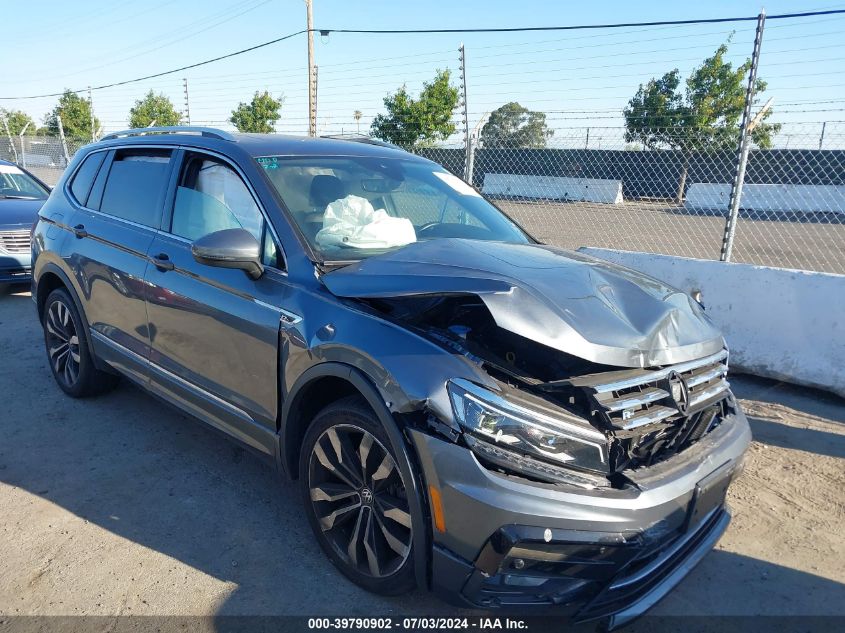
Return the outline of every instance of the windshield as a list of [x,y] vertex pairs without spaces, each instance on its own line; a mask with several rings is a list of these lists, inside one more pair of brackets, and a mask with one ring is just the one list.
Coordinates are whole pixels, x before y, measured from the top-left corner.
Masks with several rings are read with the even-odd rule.
[[46,199],[50,193],[34,179],[19,168],[13,165],[4,165],[0,164],[0,198]]
[[520,228],[463,181],[436,165],[419,161],[365,157],[322,157],[294,158],[277,156],[257,159],[315,252],[325,261],[343,261],[356,260],[395,249],[413,242],[447,237],[525,243],[531,240]]

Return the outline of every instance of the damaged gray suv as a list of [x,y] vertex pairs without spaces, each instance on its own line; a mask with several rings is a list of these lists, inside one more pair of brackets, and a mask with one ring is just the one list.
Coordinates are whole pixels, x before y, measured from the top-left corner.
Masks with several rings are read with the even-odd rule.
[[233,134],[205,128],[152,128],[115,134],[80,150],[40,213],[33,235],[33,291],[50,365],[59,387],[74,398],[103,393],[122,376],[274,461],[283,475],[299,481],[306,515],[324,552],[345,576],[368,590],[392,595],[423,586],[462,606],[557,613],[578,621],[605,619],[614,627],[640,614],[668,592],[709,551],[730,522],[725,490],[739,471],[750,437],[749,426],[727,384],[728,350],[698,302],[654,279],[574,252],[540,244],[466,183],[430,161],[377,142]]

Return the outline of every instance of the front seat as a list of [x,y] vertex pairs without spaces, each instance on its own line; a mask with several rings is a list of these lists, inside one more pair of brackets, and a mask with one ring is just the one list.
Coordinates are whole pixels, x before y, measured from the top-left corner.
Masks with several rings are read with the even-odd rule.
[[343,198],[347,195],[344,183],[337,177],[333,175],[320,174],[313,177],[309,188],[309,203],[314,211],[304,214],[302,229],[313,239],[319,230],[323,228],[323,219],[326,207],[333,202]]
[[333,202],[346,196],[346,188],[341,180],[333,175],[324,175],[316,175],[312,178],[309,195],[309,201],[312,207],[323,214],[326,206]]

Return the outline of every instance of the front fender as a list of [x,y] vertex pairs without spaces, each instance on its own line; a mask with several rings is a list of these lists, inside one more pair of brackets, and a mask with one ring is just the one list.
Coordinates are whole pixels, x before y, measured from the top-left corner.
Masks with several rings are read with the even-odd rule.
[[408,500],[412,510],[412,522],[414,557],[417,583],[419,587],[428,587],[428,554],[430,540],[427,495],[421,469],[416,464],[416,457],[411,447],[389,409],[389,404],[376,387],[362,371],[350,365],[331,361],[318,364],[305,371],[295,383],[283,405],[276,457],[283,472],[290,474],[291,468],[285,447],[289,433],[288,424],[290,413],[299,393],[310,383],[321,378],[334,377],[345,380],[352,384],[367,402],[378,418],[386,432],[408,491]]

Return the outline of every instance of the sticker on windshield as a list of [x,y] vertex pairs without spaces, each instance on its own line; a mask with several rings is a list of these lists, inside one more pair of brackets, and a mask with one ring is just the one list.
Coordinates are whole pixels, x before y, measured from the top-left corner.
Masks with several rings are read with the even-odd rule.
[[278,169],[278,157],[259,157],[256,159],[260,166],[266,169]]
[[448,185],[455,191],[460,194],[478,197],[481,197],[478,192],[465,182],[453,174],[445,172],[433,172],[435,176]]
[[17,167],[13,165],[6,165],[0,164],[0,173],[11,174],[23,174],[22,170]]

